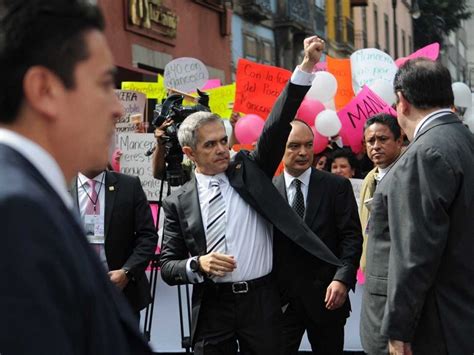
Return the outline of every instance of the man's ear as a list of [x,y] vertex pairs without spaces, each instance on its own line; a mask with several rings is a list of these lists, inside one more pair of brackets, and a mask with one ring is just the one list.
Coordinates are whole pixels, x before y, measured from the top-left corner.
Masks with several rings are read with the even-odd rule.
[[192,148],[188,146],[183,146],[182,149],[183,153],[186,154],[187,157],[194,162],[195,162],[195,156],[194,152]]
[[411,105],[400,90],[397,93],[399,103],[398,104],[400,111],[405,115],[409,112]]
[[44,116],[50,118],[57,117],[60,107],[59,103],[61,102],[64,94],[65,88],[59,77],[43,66],[33,66],[27,70],[23,79],[23,87],[25,100],[27,105]]

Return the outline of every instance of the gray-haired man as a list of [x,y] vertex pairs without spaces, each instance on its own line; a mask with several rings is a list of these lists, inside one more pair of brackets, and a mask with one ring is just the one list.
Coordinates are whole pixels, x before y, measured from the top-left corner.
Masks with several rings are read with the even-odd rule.
[[283,155],[285,143],[291,128],[290,123],[310,86],[312,78],[311,70],[318,61],[324,47],[324,42],[315,36],[305,40],[305,58],[280,96],[267,120],[256,149],[253,153],[241,152],[230,161],[226,132],[218,116],[202,112],[191,115],[181,124],[178,136],[184,152],[196,165],[195,178],[166,200],[163,206],[166,216],[161,264],[163,279],[170,284],[193,283],[193,314],[192,335],[195,354],[236,354],[238,340],[241,353],[276,354],[280,351],[280,309],[277,289],[271,276],[272,266],[272,225],[322,260],[338,265],[338,260],[298,217],[273,187],[271,179]]

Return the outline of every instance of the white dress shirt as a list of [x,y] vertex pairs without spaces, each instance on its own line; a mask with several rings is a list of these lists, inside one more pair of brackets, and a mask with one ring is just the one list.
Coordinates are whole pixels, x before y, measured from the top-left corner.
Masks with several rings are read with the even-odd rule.
[[[94,233],[93,229],[88,231],[85,223],[86,213],[86,208],[93,190],[88,183],[89,178],[79,172],[77,178],[77,188],[78,202],[81,218],[84,224],[86,231],[86,235],[90,241],[89,235]],[[98,214],[98,218],[105,227],[105,172],[103,172],[93,178],[92,180],[96,181],[95,188],[98,195],[98,199],[100,207],[100,213]],[[104,243],[93,243],[94,248],[98,254],[105,269],[108,271],[108,269],[105,252]]]
[[6,129],[0,128],[0,143],[8,146],[16,151],[29,161],[40,173],[59,196],[69,210],[73,211],[73,201],[71,196],[68,192],[66,180],[58,164],[50,154],[38,144],[10,130]]
[[310,180],[311,172],[311,168],[306,169],[300,176],[296,177],[292,176],[285,170],[284,173],[284,177],[288,202],[291,207],[296,194],[296,187],[293,183],[294,179],[299,179],[301,182],[301,189],[303,194],[305,207],[306,210],[309,184]]
[[433,112],[424,117],[417,125],[414,132],[414,136],[413,137],[415,138],[422,127],[428,125],[430,122],[439,117],[447,114],[454,113],[449,109],[445,108]]

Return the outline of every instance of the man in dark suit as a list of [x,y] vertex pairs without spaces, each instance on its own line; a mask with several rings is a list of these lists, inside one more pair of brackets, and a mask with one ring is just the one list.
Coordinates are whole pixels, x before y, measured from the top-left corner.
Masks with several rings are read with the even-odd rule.
[[242,354],[277,354],[280,350],[280,309],[277,289],[272,277],[272,225],[317,257],[326,262],[338,264],[338,260],[287,205],[271,183],[271,179],[283,155],[284,145],[291,128],[290,124],[312,80],[312,68],[318,62],[325,43],[315,36],[305,40],[305,58],[276,102],[268,118],[254,153],[240,152],[230,162],[228,144],[224,126],[219,117],[210,113],[200,112],[189,116],[180,126],[178,137],[183,150],[196,165],[195,178],[165,200],[163,206],[165,213],[164,241],[161,257],[161,270],[163,279],[169,284],[194,283],[192,302],[192,340],[196,354],[237,354],[237,340]]
[[274,242],[276,271],[282,296],[283,314],[284,354],[297,354],[304,331],[306,330],[314,354],[343,354],[344,334],[344,326],[350,311],[348,291],[355,288],[357,270],[362,249],[362,236],[355,198],[350,181],[345,178],[312,168],[314,135],[310,127],[304,122],[296,120],[291,123],[292,129],[287,142],[283,160],[285,171],[273,181],[278,190],[304,221],[341,261],[342,266],[323,265],[319,260],[302,248],[286,238],[276,237]]
[[4,285],[0,294],[0,354],[151,354],[150,350],[140,334],[136,320],[125,300],[103,271],[99,261],[87,242],[79,222],[74,217],[73,202],[66,185],[79,171],[107,163],[109,142],[116,122],[122,113],[122,108],[114,94],[113,59],[103,34],[103,18],[98,8],[82,1],[45,0],[31,1],[1,1],[0,2],[0,74],[3,84],[0,90],[0,219],[1,229],[0,268]]
[[372,200],[367,251],[366,281],[363,299],[361,322],[361,332],[363,348],[370,354],[472,354],[474,350],[472,338],[474,331],[474,290],[472,286],[474,275],[474,264],[472,260],[474,220],[471,213],[474,209],[474,137],[450,109],[454,103],[450,73],[441,63],[423,59],[414,59],[403,65],[395,76],[394,87],[398,99],[397,106],[398,121],[411,143],[379,183]]
[[[134,177],[119,173],[107,171],[95,171],[91,170],[77,176],[73,183],[72,193],[76,208],[80,213],[89,241],[97,252],[111,280],[118,288],[122,290],[129,303],[137,314],[151,302],[149,283],[144,271],[156,251],[157,236],[148,202],[138,177]],[[91,214],[88,213],[88,205],[95,203],[98,208],[92,209]],[[95,192],[91,189],[93,183]]]

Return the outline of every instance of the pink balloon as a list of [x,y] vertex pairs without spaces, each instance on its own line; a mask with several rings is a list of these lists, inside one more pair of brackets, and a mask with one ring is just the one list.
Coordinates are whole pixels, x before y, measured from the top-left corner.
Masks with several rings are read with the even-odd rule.
[[238,120],[235,126],[235,133],[236,137],[240,144],[252,144],[257,141],[262,132],[265,122],[261,117],[255,114],[247,114]]
[[302,102],[296,115],[297,118],[305,122],[310,126],[314,125],[314,121],[316,117],[319,113],[325,109],[325,107],[320,101],[312,99],[305,98]]
[[315,154],[317,154],[321,152],[327,147],[328,143],[328,138],[320,134],[315,128],[316,127],[311,127],[312,130],[314,135],[313,148]]

